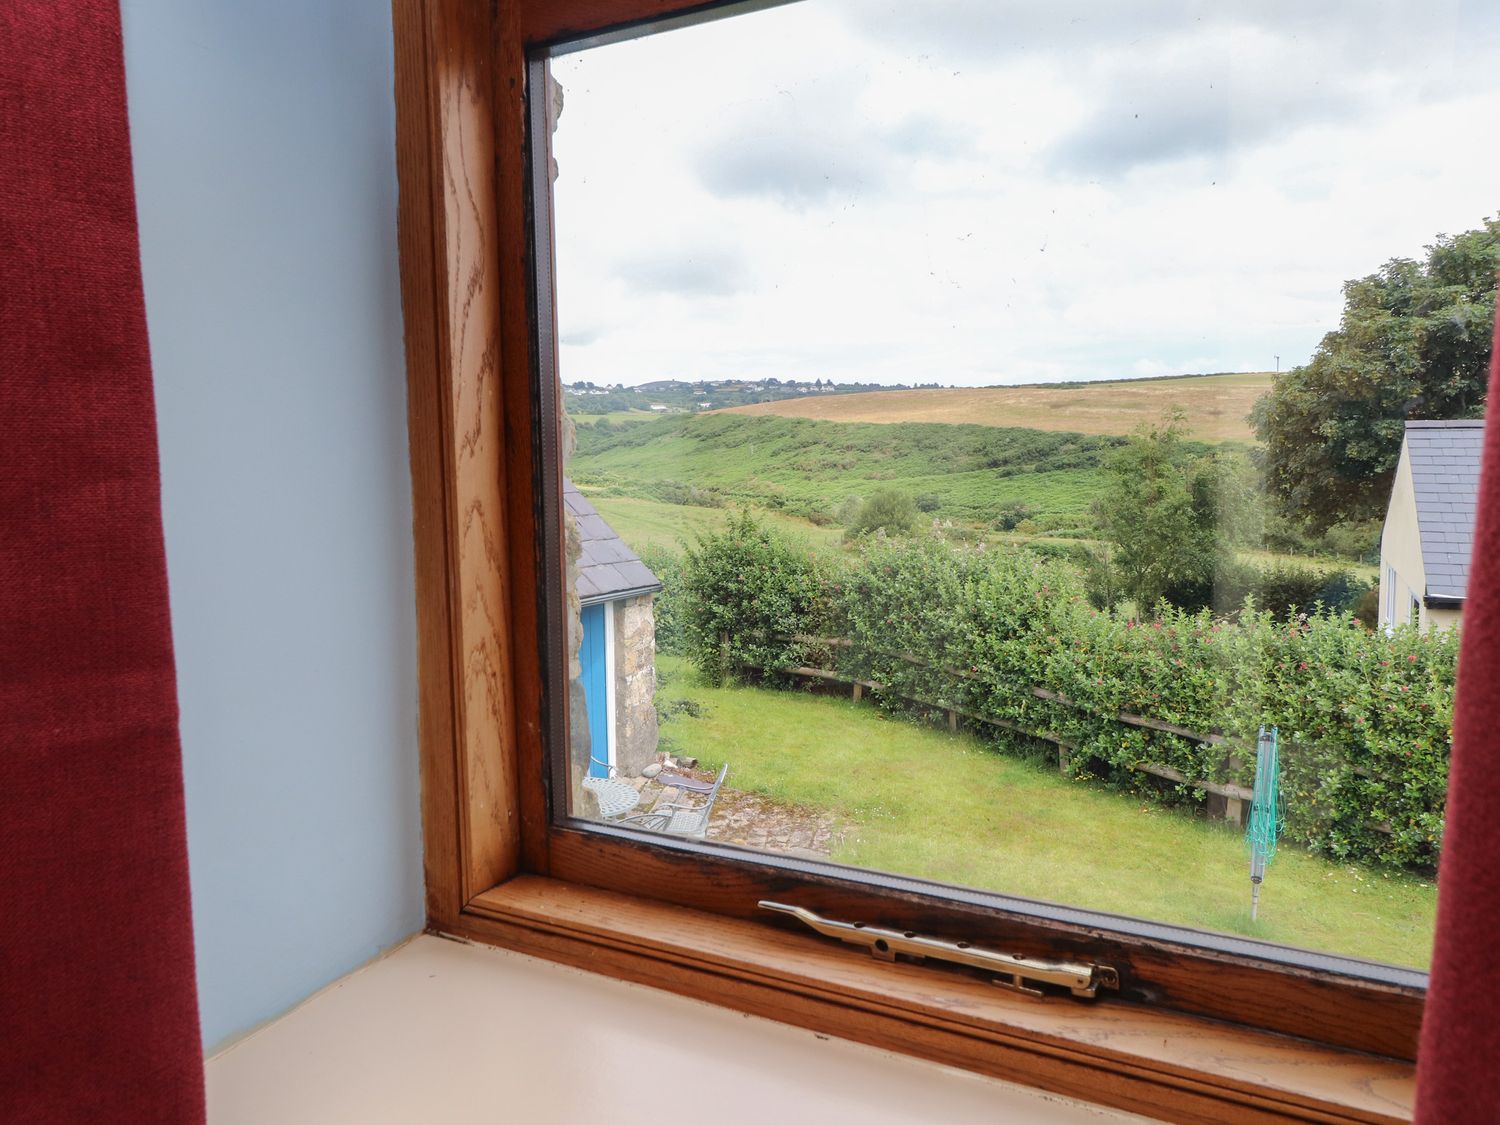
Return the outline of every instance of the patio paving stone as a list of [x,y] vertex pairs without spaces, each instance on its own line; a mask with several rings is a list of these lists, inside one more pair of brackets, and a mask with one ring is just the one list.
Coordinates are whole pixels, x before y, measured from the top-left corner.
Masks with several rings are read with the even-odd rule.
[[[727,784],[720,792],[709,826],[708,837],[710,841],[775,852],[827,859],[834,845],[842,840],[843,830],[834,815],[823,810],[780,804],[763,797],[735,789]],[[642,801],[636,812],[648,812],[660,805],[676,802],[699,804],[704,799],[702,795],[689,793],[655,779],[638,778],[630,779],[642,794]],[[715,775],[710,771],[681,769],[674,772],[712,783]]]

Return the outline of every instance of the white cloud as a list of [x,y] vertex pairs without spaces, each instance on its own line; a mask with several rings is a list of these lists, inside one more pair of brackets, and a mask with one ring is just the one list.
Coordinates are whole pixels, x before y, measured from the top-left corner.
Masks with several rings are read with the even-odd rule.
[[559,314],[564,378],[605,382],[734,375],[974,384],[1259,368],[1302,361],[1339,316],[1342,280],[1372,271],[1391,255],[1414,255],[1438,233],[1467,229],[1500,206],[1500,153],[1484,141],[1500,111],[1500,78],[1469,56],[1493,37],[1496,17],[1441,2],[1209,3],[887,3],[882,0],[807,0],[796,5],[567,57],[554,64],[568,101],[556,141]]

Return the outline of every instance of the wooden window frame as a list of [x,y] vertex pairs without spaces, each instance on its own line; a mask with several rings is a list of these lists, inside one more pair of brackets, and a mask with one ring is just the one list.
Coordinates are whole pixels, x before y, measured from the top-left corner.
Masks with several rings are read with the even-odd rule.
[[[558,622],[542,577],[555,572],[560,547],[545,533],[562,505],[559,477],[540,488],[560,438],[539,372],[555,332],[550,315],[550,160],[529,161],[528,79],[537,47],[664,19],[694,18],[716,7],[673,0],[393,0],[401,258],[416,566],[424,864],[428,928],[606,972],[772,1018],[1173,1121],[1407,1121],[1411,1111],[1415,1047],[1424,991],[1419,973],[1350,979],[1346,961],[1218,938],[1213,949],[1184,939],[1191,931],[974,892],[943,891],[923,881],[835,871],[829,865],[675,841],[648,842],[631,832],[549,818],[546,736],[561,704],[545,673]],[[1126,996],[1093,1004],[1020,999],[962,974],[874,963],[756,916],[756,901],[779,896],[830,914],[1004,945],[1022,952],[1103,960],[1120,968]]]

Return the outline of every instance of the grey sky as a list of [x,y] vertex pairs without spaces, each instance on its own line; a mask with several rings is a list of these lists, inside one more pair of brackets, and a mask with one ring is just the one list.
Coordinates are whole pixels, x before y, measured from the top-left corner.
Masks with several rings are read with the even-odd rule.
[[745,289],[746,263],[742,252],[735,246],[715,245],[706,241],[696,241],[688,245],[668,243],[621,260],[615,266],[616,277],[636,292],[675,294],[691,298],[728,296]]
[[1500,151],[1486,140],[1500,114],[1500,73],[1489,63],[1500,42],[1500,5],[1402,0],[1213,2],[1082,0],[1003,5],[987,0],[805,0],[785,7],[564,57],[553,63],[567,100],[556,141],[559,322],[563,379],[608,382],[730,376],[980,384],[1256,369],[1302,362],[1339,315],[1341,282],[1500,210]]

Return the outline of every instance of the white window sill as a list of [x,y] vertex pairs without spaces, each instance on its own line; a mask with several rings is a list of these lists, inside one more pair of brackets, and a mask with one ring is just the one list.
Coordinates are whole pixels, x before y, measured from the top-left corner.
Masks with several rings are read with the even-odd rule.
[[1022,1125],[1088,1125],[1145,1120],[906,1057],[826,1037],[505,951],[422,936],[324,990],[290,1013],[219,1053],[206,1065],[210,1125],[308,1125],[347,1121],[368,1125],[523,1121],[531,1125],[700,1119],[723,1125],[755,1125],[816,1120],[884,1125],[940,1120],[948,1125],[1007,1121]]

